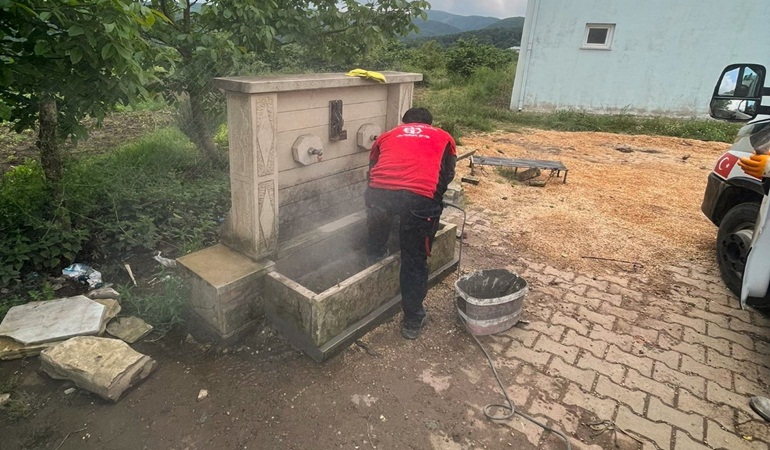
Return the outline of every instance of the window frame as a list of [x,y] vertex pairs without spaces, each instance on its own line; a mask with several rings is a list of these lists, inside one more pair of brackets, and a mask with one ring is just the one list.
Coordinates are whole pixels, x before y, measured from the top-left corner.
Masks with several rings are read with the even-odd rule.
[[[592,50],[611,50],[616,24],[614,23],[587,23],[585,27],[584,37],[581,49]],[[589,32],[593,29],[607,29],[607,35],[604,43],[602,44],[588,43]]]

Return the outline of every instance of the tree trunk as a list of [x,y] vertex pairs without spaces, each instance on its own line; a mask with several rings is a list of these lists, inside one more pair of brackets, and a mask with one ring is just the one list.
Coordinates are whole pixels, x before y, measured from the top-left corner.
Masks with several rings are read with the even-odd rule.
[[210,162],[218,160],[218,153],[212,137],[208,130],[212,127],[207,122],[207,117],[203,101],[203,94],[191,90],[189,93],[189,98],[191,110],[191,117],[195,144],[203,151],[205,158]]
[[58,127],[58,116],[56,100],[53,97],[47,96],[40,101],[39,108],[39,138],[37,143],[40,153],[42,167],[46,178],[53,190],[54,197],[54,201],[61,199],[62,161],[57,137]]

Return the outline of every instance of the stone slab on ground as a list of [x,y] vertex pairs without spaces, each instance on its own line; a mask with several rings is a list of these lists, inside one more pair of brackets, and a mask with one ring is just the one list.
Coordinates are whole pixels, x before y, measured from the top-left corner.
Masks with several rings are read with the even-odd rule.
[[107,333],[120,339],[130,344],[135,342],[149,334],[154,328],[141,319],[133,316],[129,317],[122,317],[110,322],[107,326]]
[[57,341],[34,344],[22,344],[10,338],[0,336],[0,360],[11,360],[29,357],[36,356],[43,350],[60,343],[63,341]]
[[119,314],[122,308],[118,301],[114,299],[108,298],[98,298],[93,300],[105,306],[105,311],[104,315],[100,329],[99,336],[103,335],[107,328],[107,326],[113,318],[114,319]]
[[11,308],[0,325],[0,336],[7,336],[23,344],[35,344],[66,339],[75,336],[96,335],[100,331],[106,308],[105,306],[81,295],[72,297],[40,302],[32,302]]
[[136,352],[121,340],[88,336],[86,337],[76,337],[41,352],[42,370],[53,378],[71,380],[79,387],[94,393],[107,400],[117,401],[127,389],[139,383],[149,376],[157,365],[156,361],[146,355]]

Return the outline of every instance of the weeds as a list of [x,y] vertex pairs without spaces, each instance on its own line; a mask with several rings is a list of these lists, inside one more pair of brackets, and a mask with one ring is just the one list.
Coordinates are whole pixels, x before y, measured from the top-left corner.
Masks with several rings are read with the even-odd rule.
[[169,271],[163,271],[155,276],[156,282],[148,289],[143,289],[125,286],[117,288],[121,295],[121,304],[125,313],[138,316],[154,327],[154,331],[162,336],[166,334],[173,326],[183,322],[183,309],[186,299],[187,291],[183,279],[178,275]]
[[0,406],[0,413],[8,420],[12,422],[16,422],[30,416],[44,405],[45,399],[29,392],[17,390],[11,393],[11,396],[7,402]]

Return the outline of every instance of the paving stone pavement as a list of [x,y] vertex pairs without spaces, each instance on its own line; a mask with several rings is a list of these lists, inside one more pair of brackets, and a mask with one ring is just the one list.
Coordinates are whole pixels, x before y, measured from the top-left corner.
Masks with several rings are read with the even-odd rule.
[[[509,389],[518,407],[571,434],[589,420],[610,422],[628,433],[617,433],[619,448],[682,450],[720,449],[739,450],[767,450],[770,442],[770,426],[749,408],[749,398],[754,395],[770,396],[770,319],[758,311],[740,309],[736,298],[724,287],[715,267],[682,264],[664,267],[655,281],[669,280],[664,288],[639,274],[621,271],[600,275],[566,271],[534,259],[511,258],[516,262],[507,267],[529,280],[530,290],[525,305],[527,325],[520,325],[494,337],[493,356],[510,367],[518,364],[518,374]],[[542,432],[513,424],[512,429],[525,432],[532,445],[542,448],[546,438]],[[480,220],[468,229],[475,234],[487,226]],[[573,448],[599,448],[573,440]]]

